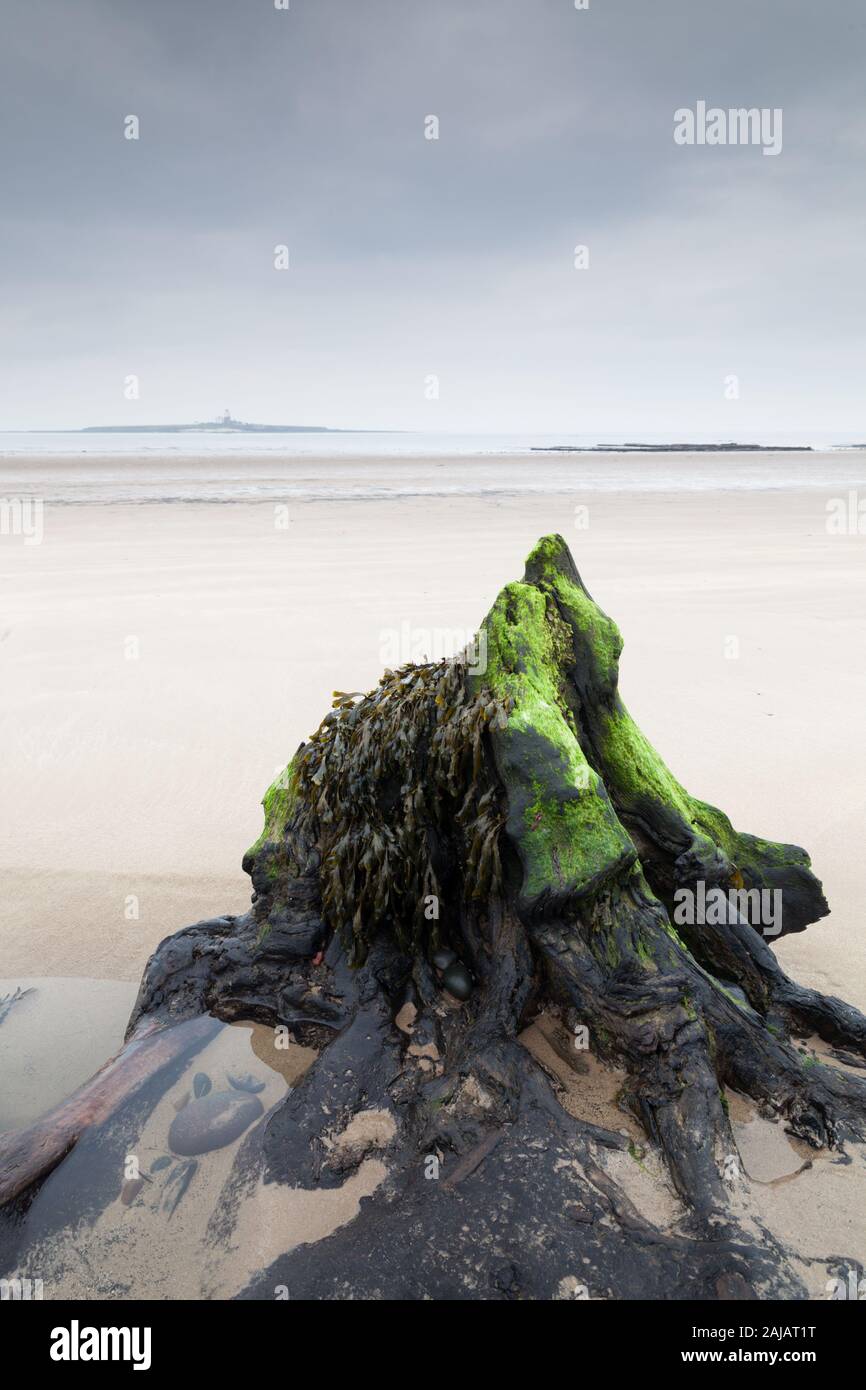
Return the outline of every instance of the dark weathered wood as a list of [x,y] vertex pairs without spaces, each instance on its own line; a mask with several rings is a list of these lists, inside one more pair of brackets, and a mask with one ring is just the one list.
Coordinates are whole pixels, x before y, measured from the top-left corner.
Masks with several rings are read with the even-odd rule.
[[[271,1298],[274,1284],[288,1284],[294,1297],[566,1298],[575,1278],[598,1297],[799,1298],[806,1294],[778,1241],[740,1228],[719,1163],[736,1148],[721,1092],[726,1085],[756,1099],[812,1145],[837,1147],[866,1128],[866,1081],[828,1066],[804,1066],[791,1038],[814,1029],[844,1058],[866,1058],[866,1018],[845,1003],[797,986],[780,969],[769,940],[748,920],[672,927],[673,894],[703,882],[771,888],[785,894],[785,930],[801,930],[828,910],[804,851],[738,834],[721,813],[690,798],[631,723],[618,694],[619,633],[588,596],[563,541],[547,536],[531,554],[523,582],[504,589],[484,625],[491,654],[486,678],[431,665],[394,674],[366,701],[342,696],[304,763],[304,748],[266,800],[266,831],[244,860],[255,889],[251,913],[198,924],[164,941],[147,965],[123,1053],[61,1107],[23,1133],[0,1137],[0,1205],[26,1190],[61,1160],[86,1126],[100,1123],[174,1055],[173,1023],[196,1018],[203,1039],[215,1019],[286,1023],[322,1053],[282,1104],[252,1131],[240,1149],[238,1183],[254,1178],[306,1187],[338,1185],[364,1156],[335,1149],[332,1133],[361,1110],[387,1110],[395,1136],[378,1152],[389,1178],[354,1221],[325,1241],[289,1252],[252,1282],[247,1296]],[[654,1228],[601,1165],[605,1148],[626,1148],[627,1139],[566,1115],[542,1070],[515,1038],[542,1007],[588,1029],[595,1055],[624,1069],[628,1079],[621,1099],[666,1163],[687,1217],[677,1236]],[[445,946],[457,955],[475,982],[468,1002],[449,998],[433,957]],[[421,880],[437,884],[442,912],[426,938],[418,904],[400,895]],[[365,882],[359,868],[374,837],[377,871],[392,874],[387,884]],[[359,882],[365,907],[350,923],[326,915],[346,912]],[[444,1180],[427,1181],[425,1159],[444,1156]],[[407,1002],[416,1010],[411,1036],[394,1024]],[[420,858],[408,865],[399,858],[408,845]]]

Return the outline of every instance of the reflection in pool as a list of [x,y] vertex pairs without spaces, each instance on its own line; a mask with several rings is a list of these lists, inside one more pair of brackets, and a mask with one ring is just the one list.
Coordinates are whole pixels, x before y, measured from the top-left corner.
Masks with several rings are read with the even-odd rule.
[[[317,1054],[261,1024],[217,1024],[205,1046],[160,1071],[139,1093],[104,1124],[86,1132],[71,1153],[45,1180],[15,1232],[0,1233],[0,1247],[16,1235],[23,1237],[12,1273],[42,1280],[45,1298],[194,1298],[230,1296],[242,1286],[249,1261],[232,1241],[238,1215],[258,1185],[257,1142],[268,1114],[311,1065]],[[255,1231],[258,1221],[247,1216],[244,1229]],[[175,1026],[195,1031],[197,1020]],[[249,1163],[235,1163],[240,1153]]]

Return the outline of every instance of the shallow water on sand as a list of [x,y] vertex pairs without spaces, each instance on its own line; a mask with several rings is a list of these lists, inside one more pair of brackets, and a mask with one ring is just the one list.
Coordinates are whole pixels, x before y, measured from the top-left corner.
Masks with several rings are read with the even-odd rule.
[[[43,1298],[186,1298],[235,1293],[257,1266],[266,1233],[256,1212],[245,1224],[247,1246],[232,1240],[234,1202],[241,1211],[248,1193],[231,1187],[232,1170],[242,1144],[315,1060],[315,1051],[277,1038],[274,1029],[251,1023],[227,1025],[215,1022],[208,1041],[158,1073],[105,1123],[85,1132],[75,1148],[42,1184],[19,1229],[6,1235],[6,1267],[10,1258],[9,1239],[22,1240],[12,1258],[16,1277],[42,1281]],[[200,1020],[175,1025],[195,1039]],[[291,1244],[290,1230],[279,1231],[280,1243]],[[225,1124],[226,1110],[237,1122]]]
[[121,1046],[138,987],[132,982],[81,977],[19,977],[0,980],[0,1056],[3,1062],[0,1077],[0,1132],[24,1126],[61,1101],[85,1081]]
[[[208,454],[205,449],[128,453],[123,450],[69,454],[47,452],[42,456],[6,453],[0,436],[0,496],[55,505],[128,503],[235,502],[385,501],[413,498],[520,497],[601,493],[665,493],[702,494],[708,491],[855,489],[864,484],[864,450],[802,452],[672,453],[661,454],[511,451],[502,448],[461,453],[443,445],[402,458],[384,449],[348,453],[332,448],[319,457],[283,448],[271,451],[244,447],[234,452]],[[30,516],[24,513],[17,527],[26,535]]]

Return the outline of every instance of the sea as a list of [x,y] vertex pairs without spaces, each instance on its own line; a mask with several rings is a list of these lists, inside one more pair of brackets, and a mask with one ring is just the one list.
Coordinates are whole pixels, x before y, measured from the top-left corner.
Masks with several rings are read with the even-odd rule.
[[[769,446],[751,452],[636,452],[622,449],[628,440],[574,435],[437,434],[416,432],[340,432],[265,434],[198,431],[186,433],[56,432],[0,433],[0,498],[31,496],[61,504],[102,503],[302,501],[498,495],[508,496],[607,492],[668,492],[866,487],[866,448],[816,441],[811,452],[795,452]],[[667,441],[652,438],[641,442],[659,444]]]

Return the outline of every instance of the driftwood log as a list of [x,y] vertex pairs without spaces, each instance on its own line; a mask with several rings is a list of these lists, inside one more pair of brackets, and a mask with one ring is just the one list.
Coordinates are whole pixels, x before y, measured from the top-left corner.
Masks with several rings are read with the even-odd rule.
[[[22,1200],[65,1154],[84,1126],[102,1121],[147,1071],[171,1060],[171,1025],[199,1017],[281,1024],[320,1049],[318,1060],[262,1127],[260,1160],[267,1180],[306,1188],[345,1180],[329,1163],[323,1136],[335,1119],[373,1108],[390,1112],[396,1132],[385,1153],[389,1177],[352,1222],[320,1243],[291,1250],[252,1282],[244,1296],[270,1298],[281,1284],[297,1298],[555,1298],[577,1282],[594,1297],[704,1298],[805,1297],[778,1241],[735,1215],[723,1162],[736,1150],[722,1088],[743,1092],[816,1149],[864,1136],[866,1083],[829,1065],[807,1065],[791,1039],[816,1033],[850,1062],[866,1057],[866,1018],[847,1004],[792,983],[770,949],[775,935],[802,930],[829,911],[805,851],[736,832],[722,812],[689,796],[632,721],[618,694],[619,631],[591,599],[560,536],[548,536],[530,554],[523,579],[502,589],[469,656],[387,672],[371,695],[336,695],[332,712],[265,796],[266,828],[243,862],[255,889],[250,913],[197,924],[165,940],[146,966],[124,1053],[68,1102],[23,1133],[0,1137],[0,1206]],[[672,1235],[641,1217],[598,1159],[628,1138],[570,1117],[518,1035],[543,1007],[588,1038],[593,1054],[628,1073],[619,1099],[663,1157],[687,1216]],[[441,1165],[440,1181],[429,1181],[429,1157]],[[394,1021],[414,1015],[411,1036]]]

